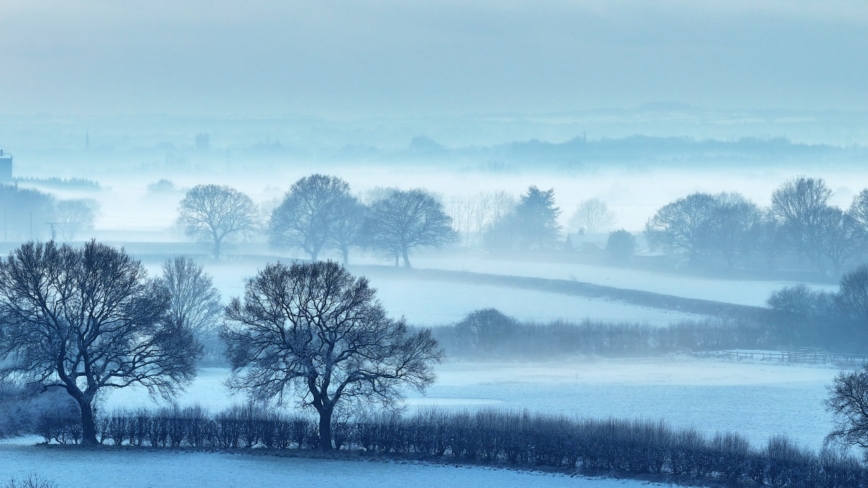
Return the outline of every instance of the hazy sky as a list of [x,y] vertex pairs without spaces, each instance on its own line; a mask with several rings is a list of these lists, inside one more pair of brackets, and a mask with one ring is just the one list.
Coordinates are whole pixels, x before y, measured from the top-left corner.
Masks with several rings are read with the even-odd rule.
[[254,116],[296,114],[338,116],[544,112],[581,109],[631,107],[650,102],[679,102],[714,108],[868,109],[868,0],[814,1],[792,0],[530,1],[288,0],[3,0],[0,4],[0,114],[110,114],[163,113],[185,115]]

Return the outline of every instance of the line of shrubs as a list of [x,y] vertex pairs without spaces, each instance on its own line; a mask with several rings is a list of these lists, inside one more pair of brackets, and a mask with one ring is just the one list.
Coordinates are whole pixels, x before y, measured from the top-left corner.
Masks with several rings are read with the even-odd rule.
[[482,309],[471,313],[454,325],[433,328],[432,332],[449,357],[477,357],[542,358],[554,355],[587,355],[620,356],[664,354],[686,349],[697,351],[740,348],[759,349],[766,348],[775,343],[773,330],[744,320],[731,320],[711,319],[703,321],[676,323],[662,328],[645,324],[611,323],[587,320],[579,322],[556,321],[544,324],[519,321],[494,309]]
[[[450,462],[498,465],[534,469],[543,468],[590,475],[607,474],[665,479],[676,482],[713,482],[732,486],[753,485],[826,488],[868,486],[868,472],[855,458],[830,448],[817,453],[801,448],[785,437],[772,437],[764,447],[754,448],[739,434],[725,433],[709,437],[693,429],[675,429],[660,421],[576,419],[559,416],[492,410],[453,412],[431,409],[408,415],[392,412],[367,413],[335,419],[333,426],[335,448]],[[221,448],[315,449],[318,445],[316,421],[302,415],[288,415],[252,405],[237,406],[212,414],[200,407],[116,411],[104,416],[98,424],[100,442],[113,445],[165,447]],[[73,412],[43,414],[38,427],[47,442],[76,442],[77,419]]]

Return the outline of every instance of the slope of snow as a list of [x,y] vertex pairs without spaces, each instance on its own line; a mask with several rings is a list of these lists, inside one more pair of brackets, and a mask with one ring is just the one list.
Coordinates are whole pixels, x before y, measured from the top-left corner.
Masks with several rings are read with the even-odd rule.
[[0,445],[0,481],[4,482],[12,477],[22,478],[33,472],[53,481],[61,488],[89,488],[95,486],[118,488],[222,487],[227,488],[306,486],[325,486],[337,488],[403,488],[415,486],[484,487],[525,486],[552,488],[636,488],[650,484],[638,481],[575,477],[480,467],[463,467],[407,462],[384,462],[296,458],[241,454],[231,454],[135,449],[80,450],[67,448],[31,446],[19,441]]
[[[376,276],[371,278],[371,285],[377,289],[377,294],[390,316],[397,318],[404,316],[410,324],[426,326],[441,325],[456,322],[471,312],[485,308],[496,308],[508,315],[524,320],[543,322],[562,319],[572,321],[580,321],[588,319],[612,322],[646,323],[657,326],[664,326],[674,322],[703,318],[695,314],[637,306],[609,300],[485,285],[386,278]],[[243,295],[246,280],[252,277],[267,264],[263,262],[225,263],[204,262],[206,271],[212,275],[214,284],[220,291],[225,303],[229,298]],[[152,263],[147,267],[151,276],[160,275],[159,267]]]
[[[785,281],[770,281],[707,279],[697,277],[673,275],[640,270],[566,263],[525,262],[472,258],[445,258],[419,257],[414,260],[414,265],[418,268],[427,268],[567,280],[573,280],[618,288],[633,289],[691,298],[754,306],[764,306],[767,299],[772,292],[797,283]],[[812,289],[828,291],[837,291],[837,285],[809,284]]]

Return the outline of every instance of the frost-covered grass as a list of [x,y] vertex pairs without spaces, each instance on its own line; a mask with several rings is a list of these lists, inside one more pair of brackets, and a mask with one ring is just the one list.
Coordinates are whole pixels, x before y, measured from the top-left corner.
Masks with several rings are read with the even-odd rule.
[[[431,326],[457,322],[473,311],[485,308],[495,308],[520,320],[545,322],[557,320],[578,321],[589,319],[596,321],[642,323],[657,326],[664,326],[677,321],[701,319],[700,315],[627,304],[610,300],[486,285],[401,279],[378,276],[370,277],[372,286],[378,290],[377,295],[391,316],[397,318],[403,316],[413,325]],[[242,262],[218,263],[203,261],[206,271],[213,276],[215,286],[219,289],[224,300],[243,294],[245,281],[253,276],[270,261],[264,258],[260,260],[246,260]],[[150,262],[148,266],[150,275],[158,275],[160,271],[158,263]]]
[[[419,257],[414,260],[414,265],[418,268],[440,269],[506,275],[577,281],[619,288],[639,290],[698,299],[753,306],[764,306],[766,300],[772,292],[796,283],[784,281],[736,280],[703,278],[660,273],[644,270],[566,263],[554,263],[454,257],[447,258]],[[837,291],[837,285],[810,284],[811,288],[826,291]]]
[[[664,419],[675,427],[693,427],[710,435],[718,431],[740,432],[756,446],[763,445],[772,435],[785,434],[806,447],[818,449],[831,428],[831,419],[821,404],[837,371],[831,368],[757,363],[737,363],[680,357],[659,359],[612,360],[544,362],[480,362],[446,361],[437,368],[438,379],[425,396],[408,391],[407,406],[413,408],[432,406],[449,409],[497,408],[595,418],[642,418],[651,420]],[[207,368],[202,370],[193,384],[176,400],[183,406],[198,404],[217,410],[245,400],[242,396],[230,397],[223,385],[229,371],[219,368]],[[154,405],[144,390],[127,389],[112,393],[105,399],[104,408],[134,408]]]
[[96,486],[119,488],[205,487],[246,488],[252,486],[263,488],[294,486],[325,486],[339,488],[389,487],[402,488],[414,486],[487,487],[521,486],[579,488],[636,488],[649,485],[639,481],[591,478],[478,467],[453,466],[408,462],[391,462],[296,458],[249,454],[237,454],[173,451],[156,451],[144,449],[111,449],[84,450],[73,448],[33,446],[37,438],[9,440],[0,445],[0,483],[12,477],[22,478],[34,472],[57,483],[59,488],[90,488]]

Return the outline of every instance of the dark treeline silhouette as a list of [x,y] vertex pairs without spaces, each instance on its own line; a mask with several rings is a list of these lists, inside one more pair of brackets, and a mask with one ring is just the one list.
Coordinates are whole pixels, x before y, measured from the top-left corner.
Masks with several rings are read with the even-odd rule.
[[767,301],[769,307],[783,315],[790,326],[782,330],[787,332],[794,341],[809,342],[828,347],[835,347],[843,351],[865,352],[868,341],[868,264],[864,264],[843,275],[837,292],[815,291],[802,284],[784,288],[773,293]]
[[754,274],[769,274],[781,271],[798,272],[812,271],[825,277],[837,275],[865,259],[868,240],[868,188],[854,198],[850,207],[846,211],[828,203],[832,193],[823,179],[800,177],[785,182],[773,192],[771,207],[761,208],[738,193],[707,194],[695,193],[665,205],[646,223],[645,234],[650,245],[670,255],[683,258],[687,267],[712,269],[741,270]]
[[98,205],[94,199],[75,199],[59,200],[51,195],[32,188],[20,188],[16,185],[0,185],[0,210],[2,214],[3,226],[0,230],[3,242],[19,242],[46,237],[53,239],[68,241],[78,238],[88,230],[92,230]]
[[[332,431],[334,445],[340,449],[443,462],[505,466],[527,469],[552,469],[569,473],[602,474],[664,479],[681,484],[720,483],[730,486],[757,485],[797,487],[868,487],[868,472],[855,458],[829,447],[818,453],[802,448],[785,437],[776,436],[758,448],[736,433],[718,433],[710,437],[692,428],[676,429],[659,420],[577,419],[559,416],[492,410],[457,412],[428,409],[407,416],[390,410],[341,418]],[[100,418],[98,436],[102,444],[174,448],[269,449],[316,449],[321,443],[314,418],[288,414],[249,404],[231,407],[213,414],[200,407],[173,407],[153,410],[115,411]],[[37,431],[48,442],[75,443],[79,437],[74,418],[52,410],[41,417]]]
[[610,323],[588,320],[577,322],[556,321],[544,324],[521,322],[494,309],[484,309],[470,313],[455,325],[432,328],[433,334],[448,356],[469,358],[542,359],[572,355],[593,355],[613,357],[658,355],[687,350],[700,351],[742,348],[766,348],[779,345],[774,329],[746,320],[713,320],[677,323],[663,327],[632,323]]
[[37,177],[16,177],[16,181],[22,183],[51,188],[83,190],[97,191],[101,189],[101,185],[96,181],[84,178],[73,177],[68,179],[56,177],[41,178]]

